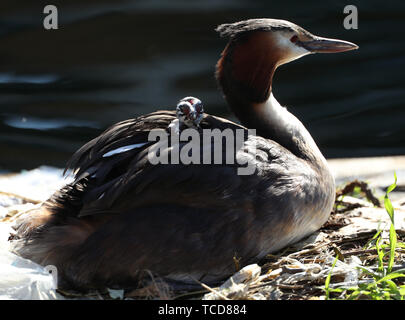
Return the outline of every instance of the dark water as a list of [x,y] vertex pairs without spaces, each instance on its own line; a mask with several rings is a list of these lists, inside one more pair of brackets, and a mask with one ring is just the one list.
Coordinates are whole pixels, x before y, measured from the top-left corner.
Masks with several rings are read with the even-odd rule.
[[[334,55],[312,55],[284,66],[277,71],[274,87],[275,96],[304,122],[327,157],[343,157],[405,154],[405,92],[404,88],[405,52],[405,1],[336,1],[295,1],[165,0],[100,1],[88,0],[51,1],[59,10],[59,30],[46,31],[42,26],[44,4],[40,1],[2,0],[0,5],[0,170],[15,170],[32,168],[42,164],[63,166],[70,155],[84,143],[115,122],[159,109],[172,108],[179,98],[188,95],[197,96],[204,101],[207,112],[233,119],[217,88],[214,76],[214,66],[225,43],[213,30],[218,24],[250,18],[267,17],[287,19],[300,25],[315,34],[352,41],[360,45],[360,50]],[[359,30],[346,30],[343,26],[343,7],[348,4],[355,4],[359,11]]]

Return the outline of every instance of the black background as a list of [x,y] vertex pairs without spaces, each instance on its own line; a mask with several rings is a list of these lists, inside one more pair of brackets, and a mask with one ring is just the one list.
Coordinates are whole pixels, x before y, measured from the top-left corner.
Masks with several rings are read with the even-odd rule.
[[[1,0],[0,8],[0,170],[7,171],[33,168],[42,164],[63,167],[69,157],[76,149],[115,122],[160,109],[173,108],[179,98],[190,95],[202,98],[207,112],[234,120],[217,87],[214,77],[214,66],[226,42],[213,31],[218,24],[252,18],[264,17],[285,19],[298,24],[314,34],[354,42],[360,46],[359,50],[338,54],[311,55],[281,67],[276,74],[274,85],[274,96],[300,118],[310,131],[326,157],[348,157],[405,154],[405,93],[404,89],[405,51],[405,1],[349,0],[308,1],[290,0],[277,1],[263,0],[234,1],[228,0],[135,0],[129,1],[107,0],[101,1],[87,0],[51,1],[59,9],[59,30],[47,30],[43,29],[43,7],[50,2]],[[359,13],[359,30],[346,30],[343,26],[343,8],[350,4],[356,5]]]

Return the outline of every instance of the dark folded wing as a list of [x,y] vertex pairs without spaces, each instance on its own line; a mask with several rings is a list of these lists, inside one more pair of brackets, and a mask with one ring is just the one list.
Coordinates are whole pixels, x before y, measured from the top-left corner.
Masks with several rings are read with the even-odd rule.
[[[78,216],[85,216],[99,213],[114,212],[118,213],[133,210],[138,207],[163,204],[172,204],[181,207],[218,208],[242,207],[251,208],[262,179],[257,179],[257,172],[249,176],[238,175],[237,169],[247,165],[237,163],[237,158],[241,156],[240,150],[235,150],[235,163],[225,163],[225,147],[222,148],[222,162],[218,164],[151,164],[148,158],[155,142],[148,141],[148,135],[151,129],[166,129],[175,118],[175,113],[170,111],[160,111],[134,119],[127,120],[113,126],[78,150],[69,162],[68,167],[76,171],[76,182],[87,179],[86,187],[82,194],[83,205]],[[202,129],[243,129],[247,133],[246,128],[221,118],[206,115],[200,125]],[[271,151],[272,143],[267,141],[261,151],[265,156],[263,161],[268,162],[280,156]],[[250,153],[250,164],[254,166],[259,159],[245,146],[244,154]],[[201,148],[213,148],[213,141],[207,142],[201,141]],[[180,143],[180,149],[185,146],[188,142]],[[275,150],[279,150],[279,145],[275,143]],[[122,152],[113,153],[117,150]]]

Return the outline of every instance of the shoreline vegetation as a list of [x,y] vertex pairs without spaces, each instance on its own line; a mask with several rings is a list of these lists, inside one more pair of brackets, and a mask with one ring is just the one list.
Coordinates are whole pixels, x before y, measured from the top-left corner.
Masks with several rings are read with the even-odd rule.
[[[84,296],[76,293],[56,291],[51,286],[51,275],[41,279],[37,288],[38,292],[12,290],[3,290],[8,281],[0,278],[0,298],[21,299],[150,299],[261,300],[278,299],[285,300],[370,299],[374,300],[389,299],[405,299],[405,156],[388,157],[328,160],[335,175],[337,185],[335,206],[327,223],[319,230],[305,239],[274,254],[269,254],[263,260],[241,269],[235,256],[235,274],[218,287],[212,288],[202,283],[200,289],[184,290],[174,290],[151,274],[151,279],[144,287],[130,290],[107,290],[103,292],[92,292]],[[40,168],[15,174],[0,175],[0,249],[5,250],[7,240],[6,233],[10,230],[2,226],[10,226],[15,219],[48,198],[51,193],[70,181],[62,178],[60,169],[49,167]],[[41,275],[42,268],[32,263],[28,268],[34,268],[37,275]],[[4,263],[6,252],[1,251],[0,263]],[[17,282],[16,269],[9,269]]]

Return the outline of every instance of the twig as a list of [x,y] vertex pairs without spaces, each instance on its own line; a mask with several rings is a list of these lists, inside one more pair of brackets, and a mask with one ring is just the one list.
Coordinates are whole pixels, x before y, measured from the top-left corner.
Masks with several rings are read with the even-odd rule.
[[344,252],[343,251],[343,256],[362,255],[362,254],[373,253],[377,253],[377,250],[375,249],[358,249],[360,250],[355,250]]
[[212,288],[196,279],[192,278],[195,282],[199,283],[202,287],[213,293],[217,295],[224,300],[232,300],[228,298],[218,291]]
[[354,180],[346,185],[343,189],[338,191],[336,194],[336,199],[339,197],[353,192],[355,187],[360,187],[361,191],[365,194],[367,199],[375,206],[381,207],[380,201],[373,195],[372,191],[368,188],[368,184],[362,181]]
[[280,284],[276,284],[277,287],[281,289],[295,290],[299,289],[303,289],[306,287],[303,285],[294,285]]
[[[158,299],[169,300],[170,298],[170,293],[167,291],[169,291],[168,287],[169,288],[165,282],[162,282],[162,286],[159,286],[155,280],[155,278],[150,270],[145,270],[148,274],[156,291],[159,295]],[[164,288],[163,287],[166,285],[166,288]],[[164,289],[165,289],[167,290],[165,291]]]
[[2,191],[0,191],[0,194],[3,194],[10,197],[13,197],[21,199],[26,202],[30,203],[37,204],[41,203],[42,201],[32,199],[16,194],[8,192]]
[[335,204],[340,205],[345,207],[341,209],[337,209],[333,212],[336,214],[337,213],[342,213],[353,210],[354,209],[358,208],[363,207],[363,205],[358,203],[351,203],[338,200],[336,200]]
[[[402,265],[396,265],[392,266],[392,272],[404,272],[405,270],[405,264],[400,264]],[[373,271],[379,270],[378,269],[378,267],[372,266],[370,267],[366,267],[369,269]]]
[[331,244],[331,242],[327,242],[317,246],[310,249],[306,249],[296,252],[293,253],[287,256],[287,258],[289,258],[302,255],[305,254],[315,251],[319,250],[319,249],[329,245]]

